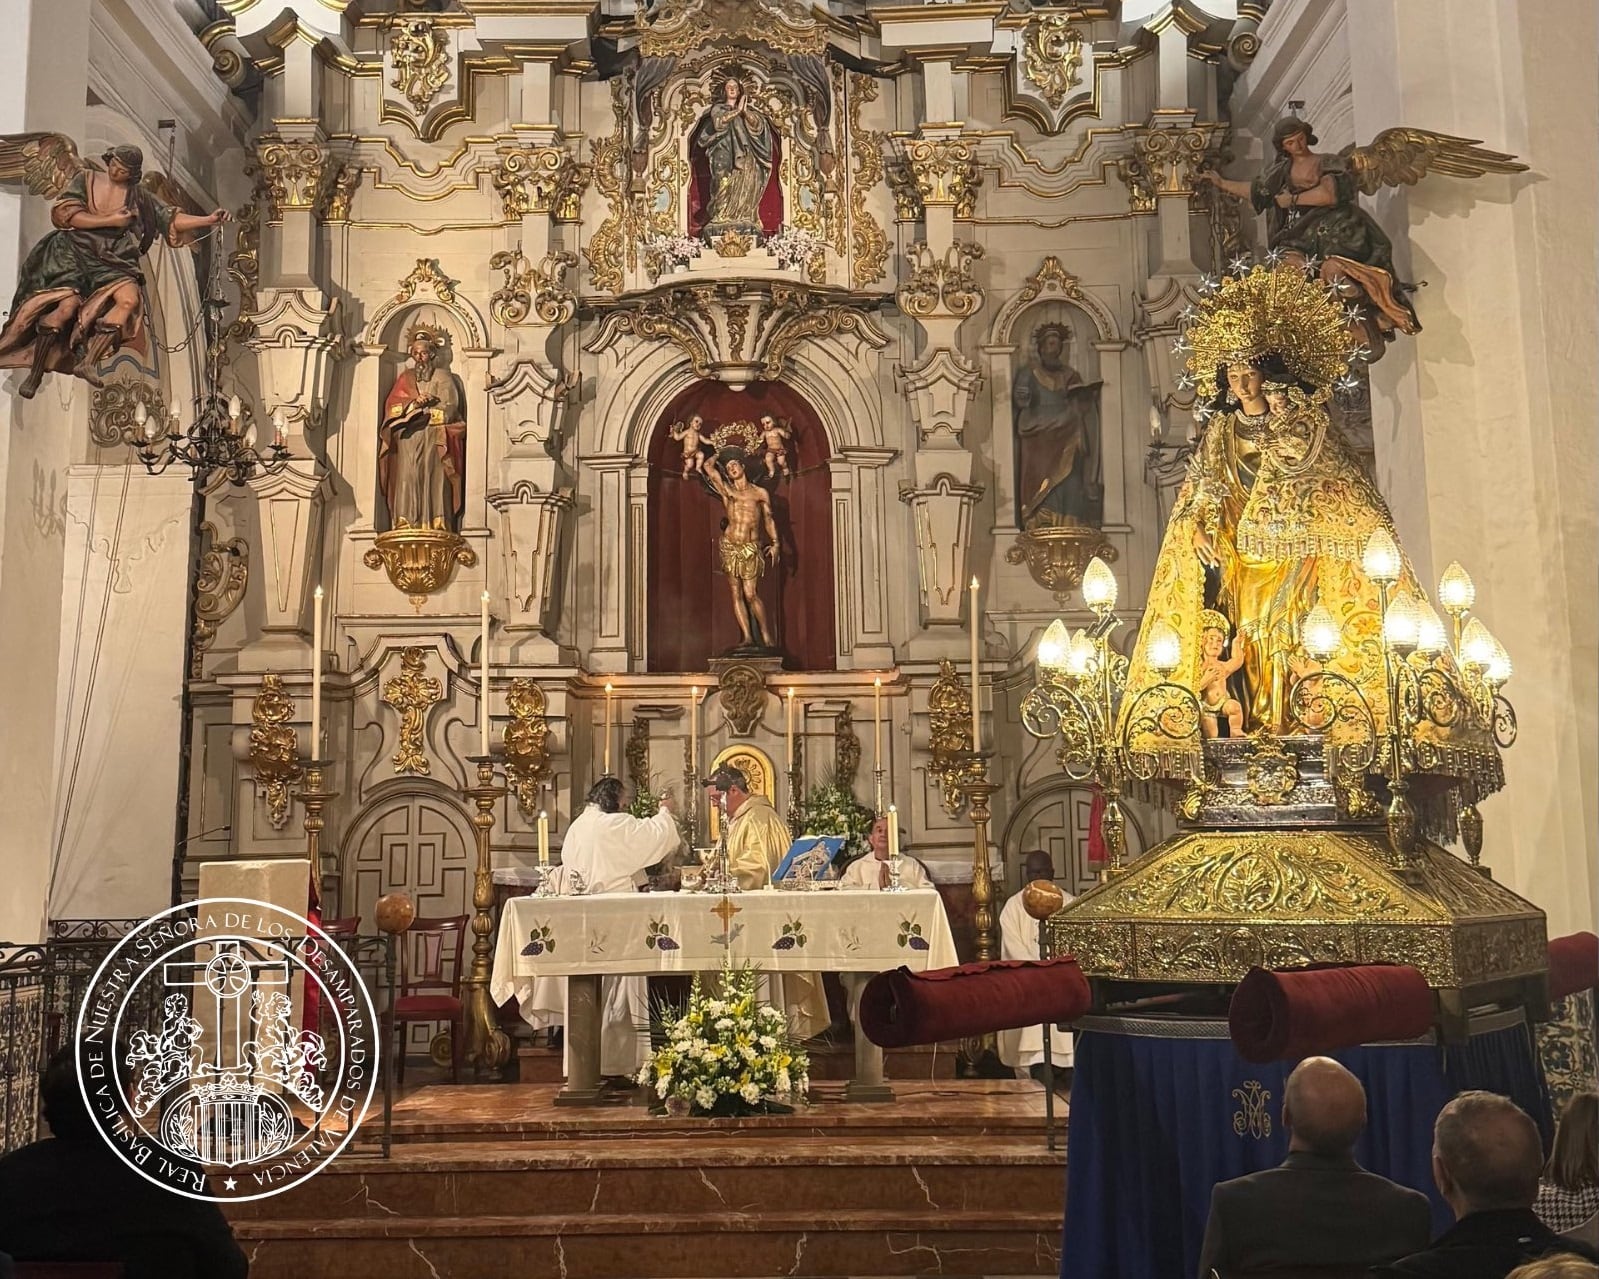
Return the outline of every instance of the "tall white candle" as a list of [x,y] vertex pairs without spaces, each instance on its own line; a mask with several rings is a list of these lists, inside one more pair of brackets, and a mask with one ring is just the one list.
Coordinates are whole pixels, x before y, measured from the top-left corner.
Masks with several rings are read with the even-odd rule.
[[791,687],[787,689],[787,709],[786,732],[787,760],[788,771],[792,774],[795,764],[795,746],[794,742],[795,728],[795,689]]
[[538,815],[537,828],[538,857],[540,866],[549,866],[549,823],[547,811],[541,810]]
[[324,587],[317,585],[314,592],[313,621],[313,633],[311,643],[312,683],[311,736],[309,747],[309,758],[315,760],[321,758],[322,662]]
[[876,677],[874,683],[874,774],[882,771],[882,711],[881,707],[882,685],[882,677]]
[[480,692],[481,747],[480,756],[490,756],[490,725],[491,721],[490,700],[490,661],[489,656],[490,622],[489,612],[490,594],[485,590],[481,595]]
[[690,747],[690,761],[691,785],[698,787],[699,781],[699,721],[700,687],[694,686],[691,690]]
[[979,650],[981,621],[979,603],[979,580],[974,576],[970,583],[971,643],[971,697],[972,743],[974,752],[981,752],[980,654]]
[[607,681],[605,688],[604,742],[603,751],[603,762],[602,775],[610,776],[611,768],[612,699],[613,695],[613,685]]

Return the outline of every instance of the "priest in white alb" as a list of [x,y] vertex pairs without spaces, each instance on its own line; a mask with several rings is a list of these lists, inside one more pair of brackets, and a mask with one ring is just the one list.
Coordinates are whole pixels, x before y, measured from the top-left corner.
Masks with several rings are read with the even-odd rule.
[[[573,821],[561,844],[561,868],[569,892],[573,874],[580,875],[586,894],[633,892],[646,882],[645,868],[660,862],[680,847],[681,838],[670,799],[664,796],[655,815],[642,819],[620,810],[624,785],[618,778],[606,776],[590,789],[587,806]],[[647,979],[642,975],[602,977],[601,1073],[610,1078],[632,1080],[649,1053]]]
[[[888,820],[880,816],[875,819],[868,835],[869,855],[858,858],[847,866],[840,878],[839,890],[880,891],[888,889],[892,882]],[[899,870],[899,884],[902,889],[932,889],[934,885],[923,864],[917,859],[904,853],[902,847]],[[858,1026],[858,1011],[861,994],[870,978],[868,974],[844,973],[839,976],[846,995],[850,1024]]]
[[[1007,900],[1001,911],[999,921],[1002,960],[1040,960],[1039,921],[1028,914],[1023,903],[1023,893],[1018,889]],[[997,1052],[1002,1063],[1013,1068],[1019,1077],[1032,1076],[1041,1080],[1044,1057],[1041,1025],[997,1032]],[[1022,886],[1037,880],[1054,881],[1056,874],[1052,859],[1046,851],[1038,850],[1026,854],[1023,863]],[[1071,1035],[1051,1027],[1051,1064],[1056,1071],[1072,1068],[1074,1047]],[[1071,894],[1062,894],[1067,902],[1073,900]]]

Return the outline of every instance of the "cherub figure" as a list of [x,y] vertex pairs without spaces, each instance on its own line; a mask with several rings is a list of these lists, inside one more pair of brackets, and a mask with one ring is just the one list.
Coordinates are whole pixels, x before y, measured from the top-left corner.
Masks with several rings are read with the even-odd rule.
[[685,479],[696,472],[704,473],[708,434],[705,430],[703,416],[694,413],[686,424],[679,422],[670,427],[669,432],[671,440],[681,443],[682,457],[682,475]]
[[792,438],[792,431],[788,426],[779,424],[772,414],[763,414],[758,422],[765,447],[765,462],[768,476],[775,481],[780,471],[784,478],[789,478],[790,472],[786,446],[786,442]]
[[139,1031],[131,1037],[125,1065],[139,1071],[133,1102],[134,1113],[141,1117],[150,1111],[162,1095],[175,1084],[191,1077],[199,1060],[198,1045],[203,1033],[200,1023],[188,1015],[188,1001],[182,994],[173,994],[164,999],[162,1028],[159,1032]]
[[1228,691],[1228,679],[1244,665],[1244,642],[1241,636],[1235,640],[1233,654],[1229,659],[1222,656],[1232,628],[1225,616],[1213,609],[1206,609],[1201,613],[1202,657],[1197,690],[1201,711],[1201,727],[1206,738],[1220,737],[1220,719],[1226,717],[1231,737],[1243,735],[1244,717],[1241,703]]

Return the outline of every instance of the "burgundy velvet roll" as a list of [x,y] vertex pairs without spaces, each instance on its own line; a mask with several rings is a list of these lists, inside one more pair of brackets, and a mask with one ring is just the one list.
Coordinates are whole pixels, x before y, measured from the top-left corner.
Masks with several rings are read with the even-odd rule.
[[1371,965],[1280,971],[1252,968],[1235,989],[1229,1011],[1229,1032],[1238,1055],[1250,1062],[1293,1060],[1359,1044],[1412,1039],[1427,1032],[1434,1025],[1434,999],[1424,975],[1410,966]]
[[1595,988],[1599,983],[1599,936],[1591,932],[1581,932],[1551,941],[1548,946],[1548,973],[1549,995],[1550,999],[1561,999],[1578,992]]
[[1073,1020],[1088,1010],[1091,1000],[1087,982],[1073,958],[1042,961],[989,961],[915,974],[904,968],[875,975],[862,992],[858,1026],[874,1044],[886,1048],[942,1042],[1003,1030]]

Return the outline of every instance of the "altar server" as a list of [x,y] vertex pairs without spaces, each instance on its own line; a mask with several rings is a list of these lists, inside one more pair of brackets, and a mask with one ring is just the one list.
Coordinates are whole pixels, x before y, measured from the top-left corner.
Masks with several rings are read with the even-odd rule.
[[[1018,889],[1007,900],[1000,914],[1001,960],[1040,960],[1039,923],[1025,910],[1022,891]],[[1041,1025],[999,1031],[997,1038],[997,1049],[1001,1062],[1015,1069],[1019,1077],[1042,1077],[1043,1043]],[[1049,853],[1040,850],[1027,853],[1023,865],[1022,886],[1039,879],[1053,881],[1057,875]],[[1051,1059],[1055,1070],[1072,1068],[1074,1047],[1071,1034],[1051,1028]],[[1067,902],[1072,900],[1071,894],[1063,894]]]
[[[561,847],[561,869],[570,889],[570,876],[581,875],[586,894],[632,892],[645,882],[645,869],[665,859],[680,846],[681,839],[669,797],[663,797],[658,810],[651,818],[639,818],[621,811],[622,781],[609,776],[601,778],[589,791],[587,807],[571,822]],[[643,975],[602,977],[601,1073],[610,1077],[631,1077],[639,1070],[648,1052],[648,1009],[647,980]]]
[[[888,888],[891,882],[888,826],[887,817],[878,817],[872,825],[868,838],[871,855],[859,858],[847,866],[840,880],[840,889],[858,889],[879,890]],[[900,859],[899,882],[901,887],[907,889],[922,889],[934,887],[923,863],[902,851]]]
[[[743,891],[769,887],[772,875],[793,842],[789,829],[765,795],[750,792],[746,775],[736,767],[721,764],[703,783],[710,801],[720,808],[724,801],[728,820],[726,835],[729,869]],[[830,1016],[819,973],[786,973],[770,982],[771,997],[784,1011],[792,1038],[800,1042],[822,1032],[830,1025]]]

